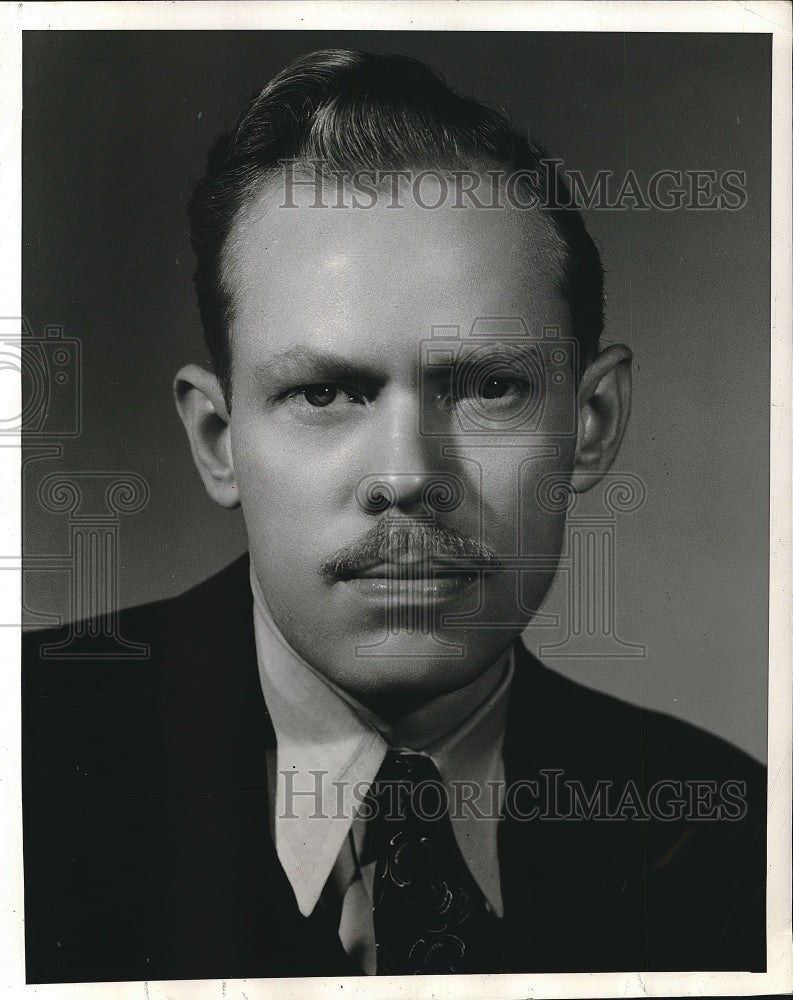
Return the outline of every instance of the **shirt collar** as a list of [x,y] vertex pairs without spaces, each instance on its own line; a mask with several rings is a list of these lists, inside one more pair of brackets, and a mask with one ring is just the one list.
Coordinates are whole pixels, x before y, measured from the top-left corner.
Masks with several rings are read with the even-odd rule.
[[[357,810],[381,766],[389,745],[381,733],[389,734],[388,727],[312,667],[289,646],[274,621],[251,566],[256,644],[260,682],[277,739],[274,831],[276,851],[304,916],[313,911],[354,821]],[[502,911],[496,844],[498,801],[493,809],[493,789],[503,782],[502,752],[508,695],[513,671],[513,655],[510,649],[501,679],[487,698],[461,724],[423,749],[436,765],[454,803],[460,783],[481,791],[488,803],[474,795],[473,805],[490,819],[474,818],[470,807],[451,811],[452,825],[465,862],[497,914]]]

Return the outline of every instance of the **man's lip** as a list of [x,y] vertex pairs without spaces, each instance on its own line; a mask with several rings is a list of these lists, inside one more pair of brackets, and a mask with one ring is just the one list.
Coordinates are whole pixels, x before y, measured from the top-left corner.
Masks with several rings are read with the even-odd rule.
[[431,560],[402,561],[381,563],[375,565],[359,567],[343,574],[341,578],[346,580],[357,579],[432,579],[440,575],[471,576],[475,574],[480,567],[465,564],[461,565],[460,561],[444,561],[443,557],[438,557]]
[[379,576],[370,574],[355,576],[339,582],[342,587],[368,601],[389,605],[393,608],[414,606],[419,607],[428,607],[438,602],[457,600],[476,585],[477,577],[475,573],[459,573],[441,573],[430,576],[397,575]]

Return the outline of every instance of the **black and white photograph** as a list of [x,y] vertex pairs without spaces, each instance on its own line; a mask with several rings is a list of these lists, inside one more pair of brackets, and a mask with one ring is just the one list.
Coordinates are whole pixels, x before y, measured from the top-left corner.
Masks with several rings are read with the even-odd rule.
[[3,198],[17,256],[4,284],[2,457],[11,471],[5,512],[22,530],[3,558],[3,637],[9,665],[4,813],[9,833],[8,983],[23,995],[79,996],[79,985],[117,997],[370,995],[457,997],[773,994],[792,990],[790,896],[790,377],[790,9],[785,3],[663,3],[99,4],[25,4],[5,28],[20,100],[3,140],[17,151]]

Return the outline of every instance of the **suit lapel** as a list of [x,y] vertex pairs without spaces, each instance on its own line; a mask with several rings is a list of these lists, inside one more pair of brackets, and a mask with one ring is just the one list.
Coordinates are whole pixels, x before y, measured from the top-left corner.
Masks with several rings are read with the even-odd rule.
[[[505,897],[505,922],[516,971],[597,971],[645,967],[643,874],[645,831],[642,824],[567,817],[568,800],[554,791],[555,780],[580,779],[585,789],[591,790],[599,779],[611,780],[619,788],[631,771],[633,730],[614,703],[551,672],[519,645],[505,740],[505,767],[507,786],[515,792],[500,831],[500,868]],[[614,760],[601,752],[601,743],[607,739],[625,751]],[[534,806],[539,814],[526,819]]]

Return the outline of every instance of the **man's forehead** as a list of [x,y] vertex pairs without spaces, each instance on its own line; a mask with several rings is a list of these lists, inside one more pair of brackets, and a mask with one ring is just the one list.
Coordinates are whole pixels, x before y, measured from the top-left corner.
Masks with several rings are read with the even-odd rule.
[[429,175],[418,192],[411,178],[422,173],[405,171],[397,192],[384,186],[371,189],[374,194],[366,199],[354,189],[357,174],[322,177],[315,183],[299,187],[289,186],[280,172],[265,179],[237,214],[227,245],[226,274],[230,280],[274,269],[283,271],[304,265],[340,277],[353,266],[368,262],[372,278],[382,273],[377,264],[390,265],[392,276],[398,277],[400,259],[425,257],[428,278],[460,275],[469,269],[513,271],[531,279],[559,280],[563,258],[562,243],[551,221],[537,209],[521,209],[503,202],[490,208],[432,195],[433,188],[438,192],[438,181]]
[[506,211],[487,212],[473,208],[455,209],[450,204],[433,211],[411,202],[392,210],[385,201],[369,209],[316,207],[312,190],[295,191],[294,207],[285,207],[281,190],[271,183],[243,210],[230,240],[225,269],[233,304],[230,334],[232,357],[258,364],[263,353],[280,353],[299,343],[320,351],[377,359],[378,354],[413,356],[435,325],[456,324],[466,331],[482,316],[520,316],[535,335],[546,325],[558,325],[569,331],[569,310],[560,291],[556,251],[545,220]]

